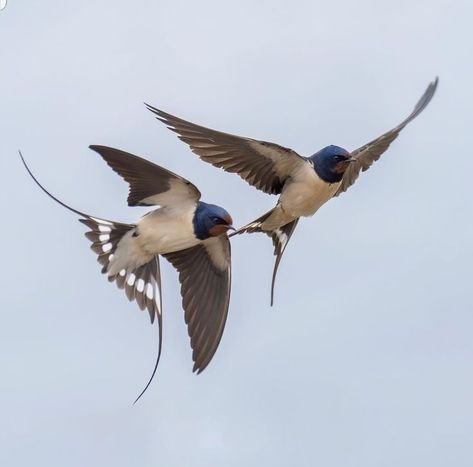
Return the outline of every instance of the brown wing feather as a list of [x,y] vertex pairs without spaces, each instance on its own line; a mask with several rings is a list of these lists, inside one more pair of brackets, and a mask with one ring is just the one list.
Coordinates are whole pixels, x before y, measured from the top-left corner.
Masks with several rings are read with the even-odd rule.
[[167,260],[178,270],[181,287],[182,302],[185,313],[185,320],[187,325],[193,351],[194,371],[202,372],[209,363],[216,351],[223,333],[227,317],[230,295],[231,279],[230,243],[227,236],[218,236],[205,241],[201,244],[185,250],[164,255]]
[[438,83],[438,77],[432,82],[431,82],[411,113],[405,120],[393,129],[389,131],[372,141],[352,152],[352,157],[356,159],[347,169],[343,177],[340,187],[335,195],[335,197],[347,190],[357,179],[361,171],[365,171],[369,169],[373,163],[379,159],[381,155],[385,152],[393,141],[397,138],[399,134],[405,126],[419,115],[427,106],[435,93]]
[[189,145],[192,151],[205,161],[228,172],[235,173],[251,185],[267,194],[280,194],[284,183],[297,167],[305,162],[304,158],[291,149],[273,143],[251,139],[221,132],[197,125],[179,118],[146,104],[148,109],[155,114],[157,119],[166,124],[168,128],[178,134],[180,139]]
[[128,203],[130,206],[145,205],[165,205],[169,203],[177,203],[186,202],[190,200],[195,202],[199,200],[201,196],[200,192],[197,187],[187,180],[174,173],[138,156],[116,149],[104,146],[93,145],[89,147],[98,153],[107,163],[111,168],[129,183],[129,190]]

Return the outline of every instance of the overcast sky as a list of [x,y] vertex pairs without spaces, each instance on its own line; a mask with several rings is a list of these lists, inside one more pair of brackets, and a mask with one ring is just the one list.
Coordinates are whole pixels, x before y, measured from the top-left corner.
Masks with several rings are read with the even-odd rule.
[[[472,2],[465,0],[252,1],[104,0],[98,2],[10,0],[0,15],[0,82],[2,253],[0,312],[0,464],[8,467],[41,466],[187,467],[280,466],[368,467],[473,466],[472,211]],[[144,108],[143,101],[200,124],[237,134],[273,141],[309,156],[328,143],[354,149],[396,125],[409,113],[433,77],[440,75],[439,91],[425,112],[407,127],[385,155],[349,191],[322,208],[313,218],[301,221],[280,267],[274,309],[268,307],[273,258],[271,241],[261,234],[233,239],[233,288],[228,323],[220,346],[208,370],[195,377],[175,271],[163,261],[164,352],[156,380],[137,406],[130,405],[150,376],[156,354],[157,334],[147,315],[104,278],[74,215],[49,200],[29,179],[16,154],[20,147],[35,173],[50,191],[79,210],[120,221],[133,222],[146,211],[126,206],[127,187],[87,145],[105,144],[140,154],[192,180],[202,192],[203,200],[225,206],[239,227],[269,209],[277,200],[253,189],[236,177],[203,163]]]

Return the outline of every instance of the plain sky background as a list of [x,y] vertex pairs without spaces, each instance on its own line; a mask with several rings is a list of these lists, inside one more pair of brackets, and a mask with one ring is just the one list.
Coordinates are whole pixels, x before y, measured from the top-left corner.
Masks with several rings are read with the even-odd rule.
[[[11,0],[0,14],[0,82],[2,253],[0,313],[0,466],[219,467],[223,466],[428,467],[473,465],[472,186],[472,2],[439,0],[277,1],[41,1]],[[105,280],[75,217],[40,193],[21,166],[17,152],[20,147],[35,173],[48,189],[75,208],[106,218],[132,222],[146,211],[126,207],[127,186],[87,145],[110,145],[144,156],[190,179],[202,190],[203,200],[226,206],[239,226],[266,211],[277,200],[253,189],[238,178],[203,163],[145,109],[144,101],[194,122],[236,134],[273,141],[307,155],[330,143],[354,149],[396,125],[409,113],[433,77],[440,75],[439,91],[425,112],[407,127],[385,155],[349,191],[300,223],[280,267],[274,309],[268,306],[273,259],[271,242],[263,235],[242,236],[233,240],[233,290],[228,322],[221,345],[208,369],[198,377],[191,373],[192,364],[175,271],[163,260],[164,352],[156,380],[137,406],[131,404],[150,376],[156,353],[157,336],[145,313]]]

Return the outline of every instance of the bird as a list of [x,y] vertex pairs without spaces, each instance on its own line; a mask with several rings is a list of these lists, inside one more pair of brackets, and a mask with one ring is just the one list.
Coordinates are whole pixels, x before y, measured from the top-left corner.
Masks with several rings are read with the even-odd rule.
[[92,243],[91,247],[109,280],[125,291],[129,301],[135,300],[140,309],[148,311],[152,324],[157,318],[159,337],[158,353],[152,376],[135,402],[139,400],[149,386],[156,372],[160,360],[162,345],[162,304],[159,256],[165,257],[178,272],[185,320],[190,338],[194,372],[201,373],[212,360],[223,334],[228,312],[231,287],[231,249],[227,232],[234,229],[231,215],[222,207],[200,201],[201,194],[196,186],[184,178],[141,157],[108,146],[91,145],[90,148],[101,156],[109,166],[129,184],[128,206],[160,206],[147,213],[135,224],[121,223],[85,214],[67,205],[44,188],[33,174],[20,151],[21,159],[27,171],[34,181],[49,197],[78,216],[80,221],[89,228],[85,235]]
[[311,217],[326,202],[346,191],[357,179],[361,172],[368,170],[374,162],[378,160],[408,123],[417,117],[429,103],[434,95],[438,85],[438,76],[429,85],[409,116],[392,129],[351,152],[339,146],[333,145],[326,146],[309,157],[302,156],[293,150],[274,143],[226,133],[201,126],[179,118],[145,103],[146,107],[184,142],[200,159],[228,172],[237,174],[250,185],[268,194],[279,195],[276,206],[258,218],[233,232],[231,236],[246,233],[262,232],[272,238],[275,258],[271,286],[271,306],[274,302],[274,292],[276,276],[282,256],[301,217]]

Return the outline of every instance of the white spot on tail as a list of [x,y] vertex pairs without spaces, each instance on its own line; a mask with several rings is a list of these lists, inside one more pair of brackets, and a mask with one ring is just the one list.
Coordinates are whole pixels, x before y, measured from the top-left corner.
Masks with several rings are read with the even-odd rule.
[[127,280],[127,284],[130,286],[133,286],[135,282],[136,277],[134,273],[132,273],[128,276]]
[[112,245],[111,243],[107,243],[107,244],[102,245],[102,248],[103,252],[107,252],[111,250],[112,249]]
[[146,295],[148,299],[152,300],[154,296],[154,292],[153,287],[151,283],[147,283],[146,288]]
[[143,292],[145,285],[145,283],[143,279],[139,278],[137,282],[136,288],[140,293]]
[[273,231],[273,232],[277,237],[279,241],[282,245],[285,245],[287,243],[288,239],[288,238],[287,234],[278,229],[278,230]]

